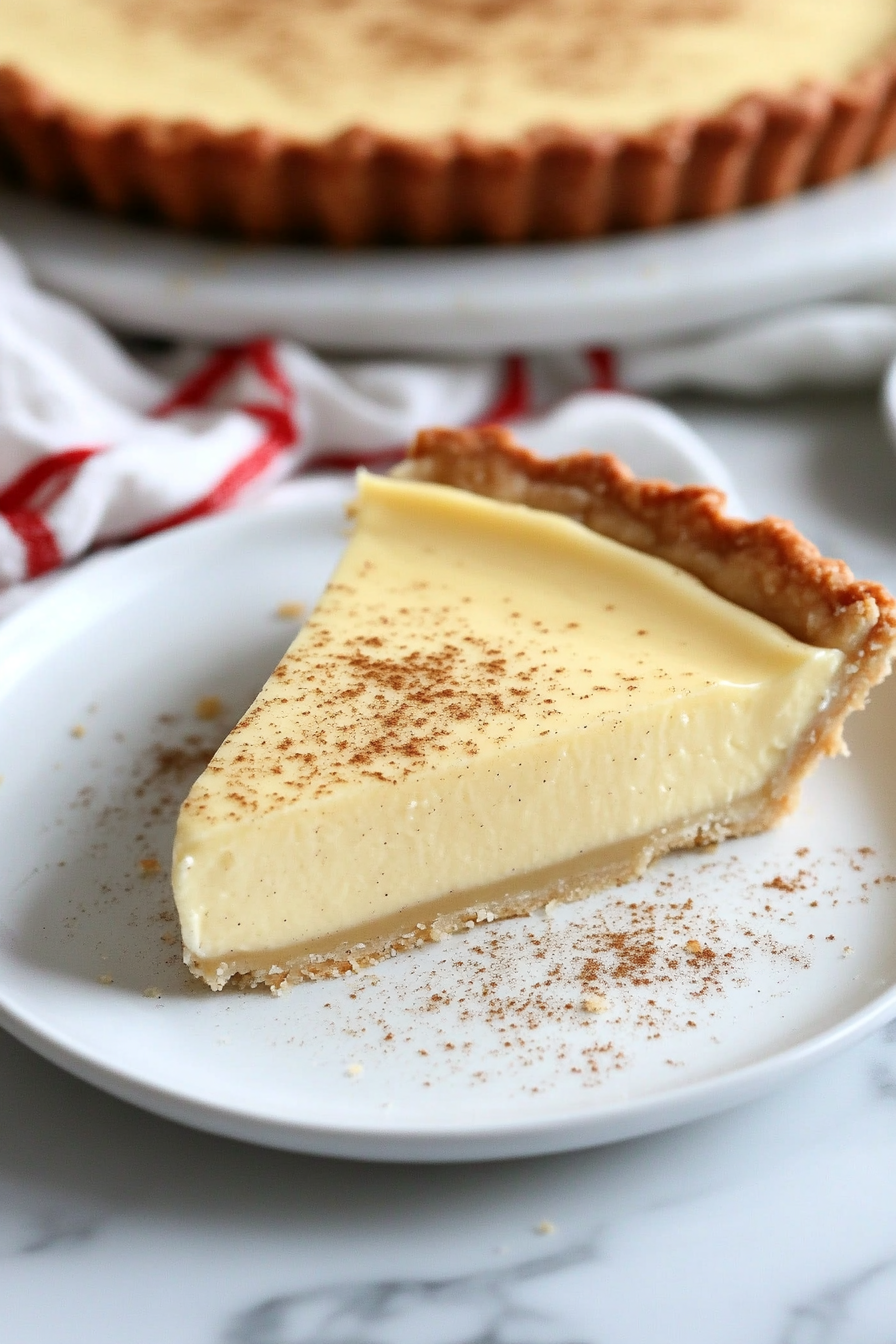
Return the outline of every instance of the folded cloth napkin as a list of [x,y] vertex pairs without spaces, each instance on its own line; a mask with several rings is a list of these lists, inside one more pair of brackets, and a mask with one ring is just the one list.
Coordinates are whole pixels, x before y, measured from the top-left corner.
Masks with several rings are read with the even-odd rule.
[[15,254],[0,243],[0,587],[15,586],[56,569],[98,546],[130,540],[245,502],[299,471],[390,463],[420,426],[512,422],[521,440],[552,457],[581,448],[615,451],[639,473],[727,484],[721,463],[682,420],[647,396],[688,387],[758,396],[809,383],[845,386],[880,380],[896,356],[896,307],[881,303],[819,304],[697,340],[617,351],[601,350],[450,362],[324,361],[295,344],[262,339],[212,351],[181,347],[161,353],[128,351],[74,305],[35,288]]

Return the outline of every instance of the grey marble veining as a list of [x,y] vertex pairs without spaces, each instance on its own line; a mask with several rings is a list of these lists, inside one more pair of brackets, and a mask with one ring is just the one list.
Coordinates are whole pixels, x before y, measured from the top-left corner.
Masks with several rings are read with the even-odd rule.
[[[0,1032],[0,1340],[5,1344],[467,1344],[855,1344],[896,1342],[896,1028],[895,1024],[764,1100],[698,1124],[609,1148],[531,1161],[449,1167],[365,1166],[256,1149],[180,1128],[113,1100],[59,1071]],[[733,407],[689,400],[676,403],[724,456],[749,506],[788,514],[858,569],[896,583],[886,569],[896,513],[896,468],[872,399],[855,397]]]
[[[14,1103],[0,1114],[0,1298],[4,1305],[0,1338],[12,1341],[116,1341],[227,1344],[630,1344],[675,1338],[669,1323],[688,1321],[687,1343],[886,1344],[896,1293],[896,1131],[893,1102],[875,1082],[882,1068],[896,1072],[896,1040],[891,1029],[762,1102],[677,1131],[601,1150],[534,1161],[454,1168],[374,1166],[296,1157],[195,1134],[129,1108],[59,1073],[5,1037],[0,1038],[0,1076]],[[543,1219],[555,1224],[553,1233],[538,1233]]]
[[815,1297],[791,1310],[780,1344],[873,1344],[894,1338],[893,1327],[896,1322],[896,1257],[865,1268],[857,1274],[824,1290]]
[[517,1290],[523,1285],[595,1260],[594,1244],[583,1243],[564,1252],[450,1278],[426,1280],[390,1280],[373,1283],[348,1282],[272,1298],[241,1313],[224,1329],[223,1344],[316,1344],[325,1340],[334,1344],[378,1344],[426,1339],[433,1344],[581,1344],[565,1333],[557,1307],[545,1309],[526,1304]]

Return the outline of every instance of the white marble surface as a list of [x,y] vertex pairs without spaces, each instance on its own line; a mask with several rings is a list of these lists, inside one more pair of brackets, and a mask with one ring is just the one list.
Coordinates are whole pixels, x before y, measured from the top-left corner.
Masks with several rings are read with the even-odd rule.
[[[896,1024],[761,1103],[657,1137],[559,1158],[452,1168],[379,1167],[290,1156],[214,1139],[145,1115],[74,1081],[0,1033],[0,1339],[11,1344],[474,1344],[889,1344],[896,1338]],[[677,402],[727,461],[748,507],[792,515],[827,551],[844,555],[862,574],[896,584],[896,469],[873,398],[814,399],[758,406]]]

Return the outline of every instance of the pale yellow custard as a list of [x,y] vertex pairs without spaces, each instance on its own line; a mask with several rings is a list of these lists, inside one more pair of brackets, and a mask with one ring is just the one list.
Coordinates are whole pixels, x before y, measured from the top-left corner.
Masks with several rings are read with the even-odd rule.
[[719,597],[685,573],[561,517],[442,486],[360,474],[355,532],[322,600],[245,717],[224,743],[182,807],[174,849],[173,880],[187,961],[216,987],[237,971],[267,971],[348,946],[416,927],[438,930],[438,917],[515,895],[535,905],[607,862],[611,879],[616,856],[757,793],[778,770],[823,704],[844,655],[800,643],[773,625]]
[[839,83],[878,56],[896,37],[895,0],[547,0],[266,0],[262,3],[205,0],[5,0],[0,11],[0,63],[13,64],[67,102],[96,114],[199,120],[218,130],[257,126],[298,138],[321,139],[358,124],[414,139],[459,131],[500,139],[542,125],[637,131],[683,114],[703,115],[754,89],[787,92],[804,79]]

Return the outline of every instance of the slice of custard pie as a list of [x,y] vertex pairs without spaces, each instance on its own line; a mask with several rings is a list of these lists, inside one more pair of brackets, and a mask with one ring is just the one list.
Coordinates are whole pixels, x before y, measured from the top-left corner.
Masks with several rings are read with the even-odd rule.
[[767,829],[796,806],[801,781],[821,756],[840,752],[843,720],[887,673],[896,639],[896,602],[877,584],[857,582],[843,563],[825,559],[785,521],[729,519],[718,490],[638,481],[613,457],[583,454],[556,462],[538,461],[499,429],[424,432],[391,478],[359,475],[354,534],[320,603],[253,704],[218,751],[182,806],[174,848],[173,879],[187,965],[216,990],[232,979],[271,986],[341,973],[483,921],[519,915],[635,878],[661,854]]

